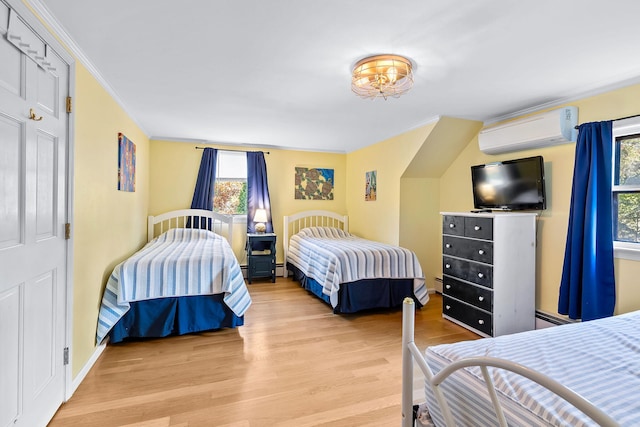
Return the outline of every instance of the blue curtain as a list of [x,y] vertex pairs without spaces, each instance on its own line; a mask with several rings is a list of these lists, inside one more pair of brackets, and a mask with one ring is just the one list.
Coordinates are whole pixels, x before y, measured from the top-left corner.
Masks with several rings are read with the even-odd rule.
[[574,319],[590,320],[613,315],[615,303],[615,288],[613,246],[611,179],[612,175],[612,121],[587,123],[580,126],[576,146],[574,172],[568,231],[559,297],[558,312]]
[[[216,175],[215,171],[217,158],[217,149],[205,148],[202,157],[191,205],[191,209],[198,209],[213,210],[214,187]],[[204,222],[203,218],[199,218],[193,228],[212,228]],[[189,219],[186,226],[187,228],[191,228],[191,219]]]
[[[255,233],[255,225],[253,221],[256,209],[265,209],[267,213],[266,233],[272,233],[273,229],[270,204],[266,165],[263,152],[247,152],[247,233]],[[255,248],[254,249],[259,250],[262,248]]]

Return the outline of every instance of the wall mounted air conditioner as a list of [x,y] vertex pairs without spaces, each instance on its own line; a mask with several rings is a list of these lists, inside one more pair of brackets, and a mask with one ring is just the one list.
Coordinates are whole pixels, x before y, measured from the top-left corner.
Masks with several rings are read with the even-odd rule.
[[572,142],[576,142],[577,134],[577,107],[569,106],[538,114],[482,130],[478,136],[480,150],[488,154],[493,154],[530,149]]

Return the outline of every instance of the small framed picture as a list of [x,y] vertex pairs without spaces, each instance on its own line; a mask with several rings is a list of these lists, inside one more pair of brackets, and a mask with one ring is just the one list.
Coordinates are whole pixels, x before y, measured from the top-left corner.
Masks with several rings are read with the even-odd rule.
[[135,192],[135,174],[136,152],[136,147],[134,143],[121,133],[118,133],[118,146],[119,150],[118,163],[118,191]]
[[375,170],[373,171],[366,172],[365,177],[366,184],[365,187],[365,201],[375,201],[377,197],[377,173]]

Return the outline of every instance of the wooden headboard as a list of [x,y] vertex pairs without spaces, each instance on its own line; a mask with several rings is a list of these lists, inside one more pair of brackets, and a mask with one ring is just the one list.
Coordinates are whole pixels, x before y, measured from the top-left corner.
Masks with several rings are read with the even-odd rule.
[[304,228],[311,227],[332,227],[341,229],[348,232],[349,231],[348,220],[348,216],[338,214],[334,212],[322,210],[311,210],[309,211],[304,211],[288,216],[284,216],[283,239],[284,269],[284,277],[288,276],[287,263],[288,250],[289,242],[289,238]]
[[185,209],[167,212],[156,216],[148,216],[148,241],[150,241],[155,237],[170,229],[177,228],[186,228],[189,218],[193,224],[199,220],[203,223],[211,223],[210,228],[207,224],[206,228],[226,238],[232,248],[233,240],[233,216],[220,214],[209,210],[193,209]]

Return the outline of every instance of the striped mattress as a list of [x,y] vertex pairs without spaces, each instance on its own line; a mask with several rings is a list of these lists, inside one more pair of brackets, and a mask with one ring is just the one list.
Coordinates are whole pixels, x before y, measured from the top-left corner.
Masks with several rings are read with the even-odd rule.
[[[425,357],[434,375],[446,365],[463,358],[483,356],[502,358],[521,364],[546,375],[583,396],[623,426],[640,426],[640,311],[619,316],[487,339],[435,346],[426,349]],[[509,425],[517,426],[587,426],[596,425],[592,420],[571,405],[540,386],[518,375],[502,370],[489,368]],[[467,368],[458,371],[441,384],[458,426],[496,425],[496,418],[479,368]],[[429,411],[437,427],[445,424],[430,387],[425,389]]]
[[414,280],[414,296],[424,305],[429,299],[422,270],[416,255],[408,249],[363,239],[342,230],[330,227],[309,227],[302,230],[290,238],[287,260],[309,277],[314,279],[323,286],[323,293],[330,298],[331,305],[335,308],[338,303],[338,292],[342,283],[353,282],[364,279],[393,278]]
[[251,302],[240,267],[230,246],[224,238],[208,230],[178,228],[167,231],[154,239],[131,257],[115,267],[107,283],[100,309],[96,339],[98,344],[104,339],[113,326],[130,308],[130,302],[166,297],[173,297],[224,293],[223,302],[238,316],[243,316]]

